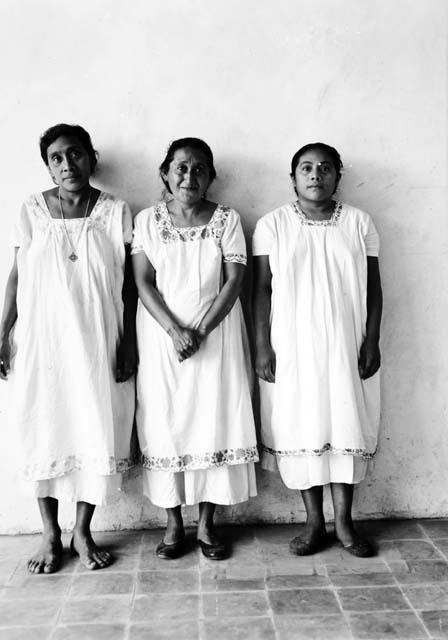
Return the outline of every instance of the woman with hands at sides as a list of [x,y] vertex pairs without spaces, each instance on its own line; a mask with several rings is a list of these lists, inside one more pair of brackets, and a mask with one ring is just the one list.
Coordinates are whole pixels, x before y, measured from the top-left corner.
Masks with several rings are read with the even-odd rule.
[[62,558],[61,530],[58,523],[59,499],[76,502],[76,518],[70,549],[88,569],[100,569],[112,563],[111,554],[97,547],[92,538],[90,524],[96,505],[106,504],[120,489],[121,473],[130,466],[130,440],[134,410],[134,382],[130,379],[137,366],[135,326],[136,291],[133,283],[129,247],[132,237],[131,213],[126,203],[90,185],[97,163],[97,155],[88,132],[78,125],[59,124],[45,131],[40,140],[41,156],[56,187],[26,198],[14,229],[12,243],[15,248],[14,263],[8,280],[0,329],[0,377],[11,384],[11,417],[19,432],[25,477],[32,482],[43,522],[43,534],[40,548],[27,564],[31,573],[52,573],[60,569]]
[[137,334],[139,353],[139,369],[137,381],[137,428],[142,451],[144,492],[153,504],[165,508],[167,513],[167,530],[156,550],[158,557],[166,559],[176,558],[185,552],[185,537],[180,505],[199,504],[197,540],[203,554],[214,561],[225,558],[229,550],[215,532],[213,518],[216,504],[229,505],[245,501],[256,494],[254,462],[258,460],[249,381],[249,360],[244,322],[239,298],[246,262],[246,247],[239,216],[234,209],[207,200],[206,193],[216,175],[211,148],[198,138],[185,138],[172,142],[159,169],[169,199],[142,211],[136,216],[132,248],[134,272],[140,299],[137,314]]
[[260,383],[262,438],[262,468],[279,471],[283,481],[288,488],[301,490],[307,515],[304,533],[290,542],[290,552],[299,555],[313,554],[327,543],[323,506],[323,486],[330,484],[335,518],[335,536],[347,551],[364,558],[374,554],[373,546],[357,533],[353,525],[351,511],[354,485],[365,479],[368,461],[375,455],[379,422],[379,343],[382,297],[378,260],[379,240],[371,218],[365,212],[336,200],[334,195],[341,176],[342,162],[336,149],[320,142],[303,146],[292,158],[291,177],[298,199],[267,214],[258,221],[253,238],[254,270],[254,291],[253,304],[256,338],[256,370]]

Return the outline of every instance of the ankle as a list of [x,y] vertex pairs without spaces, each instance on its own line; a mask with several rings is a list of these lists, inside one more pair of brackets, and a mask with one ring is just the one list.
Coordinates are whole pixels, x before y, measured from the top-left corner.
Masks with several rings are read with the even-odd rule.
[[61,533],[62,533],[60,528],[59,525],[44,525],[43,528],[42,534],[44,538],[51,540],[59,540],[61,537]]

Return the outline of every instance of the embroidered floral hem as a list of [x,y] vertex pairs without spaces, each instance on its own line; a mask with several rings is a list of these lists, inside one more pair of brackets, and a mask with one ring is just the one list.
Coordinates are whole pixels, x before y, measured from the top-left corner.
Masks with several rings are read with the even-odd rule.
[[324,446],[318,449],[279,450],[275,450],[262,444],[261,448],[264,452],[274,456],[284,457],[285,456],[320,456],[326,453],[333,453],[356,456],[366,459],[372,459],[375,455],[377,451],[369,452],[363,448],[341,448],[333,447],[330,443],[326,443]]
[[24,470],[25,479],[33,481],[45,480],[62,476],[75,471],[86,470],[91,471],[101,476],[107,476],[125,472],[135,465],[135,461],[130,457],[116,460],[113,456],[103,459],[96,459],[84,457],[70,456],[61,460],[54,461],[50,464],[32,464],[27,466]]
[[141,465],[147,469],[174,472],[204,469],[218,466],[244,464],[259,461],[257,446],[245,448],[230,449],[214,452],[209,452],[202,454],[186,454],[182,456],[168,457],[161,457],[149,456],[142,454],[141,459]]

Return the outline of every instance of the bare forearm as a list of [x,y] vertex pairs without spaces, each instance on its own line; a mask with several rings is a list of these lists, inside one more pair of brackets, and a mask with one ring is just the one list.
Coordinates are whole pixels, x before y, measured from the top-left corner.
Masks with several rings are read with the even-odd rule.
[[367,310],[366,333],[366,340],[379,342],[383,301],[380,275],[378,263],[378,259],[369,257],[368,260],[368,272],[367,295]]
[[174,329],[178,326],[178,322],[167,306],[161,295],[152,283],[146,282],[143,286],[141,283],[138,287],[138,291],[140,299],[146,309],[164,330],[170,335]]
[[127,340],[135,343],[136,335],[136,313],[138,297],[137,289],[133,275],[129,251],[127,251],[126,256],[122,293],[123,307],[123,335],[126,341]]
[[198,330],[199,335],[204,337],[213,331],[224,319],[229,313],[233,307],[239,295],[241,288],[241,278],[236,278],[231,280],[227,280],[218,295],[202,320]]
[[257,347],[270,345],[270,322],[271,300],[271,288],[267,286],[261,287],[260,286],[254,289],[253,304],[253,311],[255,335],[255,339]]
[[0,340],[2,341],[9,338],[9,334],[17,319],[17,291],[18,279],[16,271],[12,271],[9,276],[7,283],[2,316],[0,326]]

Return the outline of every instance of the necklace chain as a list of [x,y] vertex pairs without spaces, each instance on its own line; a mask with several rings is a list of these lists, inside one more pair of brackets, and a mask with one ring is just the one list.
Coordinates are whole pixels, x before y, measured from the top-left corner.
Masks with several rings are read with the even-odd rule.
[[90,203],[91,197],[91,190],[89,187],[89,196],[87,202],[86,208],[84,213],[82,225],[77,237],[76,244],[73,243],[68,232],[66,224],[66,220],[64,216],[61,198],[60,189],[58,191],[58,196],[59,206],[61,218],[63,222],[64,229],[67,239],[72,251],[68,257],[73,263],[78,259],[77,248],[78,248],[81,236],[86,223],[87,215]]

